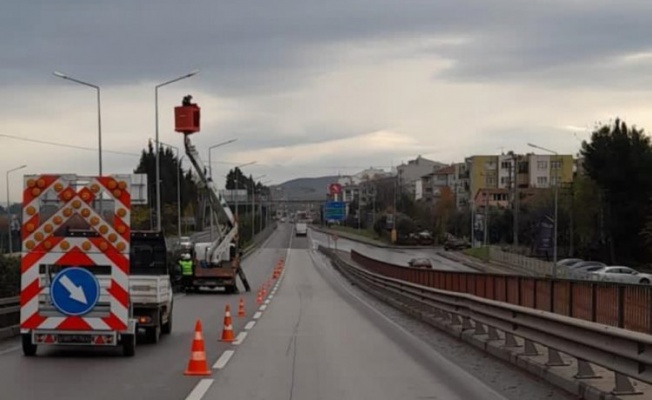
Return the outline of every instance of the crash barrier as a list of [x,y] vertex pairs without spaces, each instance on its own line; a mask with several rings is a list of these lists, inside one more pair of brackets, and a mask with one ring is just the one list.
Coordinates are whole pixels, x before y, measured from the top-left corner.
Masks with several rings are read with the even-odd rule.
[[[553,276],[554,263],[541,260],[534,258],[528,257],[518,254],[506,252],[495,246],[489,246],[489,260],[509,265],[528,272],[533,275],[538,276]],[[563,277],[567,276],[567,268],[558,266],[556,273],[558,277]]]
[[16,297],[4,298],[0,299],[0,339],[2,339],[13,336],[19,333],[20,313],[20,299],[17,295]]
[[[457,273],[394,266],[368,258],[352,251],[352,258],[360,267],[344,261],[330,249],[320,246],[319,250],[330,258],[337,269],[360,286],[386,299],[390,298],[406,300],[427,309],[426,313],[417,314],[437,321],[437,325],[457,334],[469,341],[477,341],[484,350],[493,347],[506,358],[522,366],[516,360],[520,357],[540,356],[547,352],[548,360],[540,374],[547,375],[550,367],[566,367],[570,365],[568,356],[573,357],[577,372],[572,381],[599,377],[593,367],[597,365],[615,373],[613,394],[634,394],[639,392],[629,378],[652,384],[652,336],[570,317],[572,310],[588,309],[596,320],[601,314],[602,307],[609,308],[609,303],[616,303],[619,318],[614,317],[617,323],[627,326],[626,301],[620,303],[614,299],[626,300],[635,294],[643,294],[650,305],[649,288],[637,288],[612,284],[548,280],[485,274]],[[504,356],[504,349],[522,348],[518,357]],[[579,392],[586,391],[586,384],[577,384],[572,387]],[[552,306],[559,313],[545,312]],[[551,297],[561,301],[550,302]]]
[[352,260],[372,272],[404,281],[442,290],[471,294],[475,296],[562,315],[637,332],[652,334],[652,286],[599,281],[574,280],[512,275],[465,272],[457,272],[399,266],[374,259],[352,250],[351,255]]

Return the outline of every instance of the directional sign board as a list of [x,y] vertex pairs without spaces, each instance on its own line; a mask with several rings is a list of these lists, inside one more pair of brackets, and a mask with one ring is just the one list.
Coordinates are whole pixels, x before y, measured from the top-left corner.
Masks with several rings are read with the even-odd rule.
[[98,302],[100,294],[100,286],[98,281],[94,275],[86,269],[75,267],[70,267],[59,272],[53,279],[50,289],[51,297],[55,307],[65,315],[76,316],[84,315],[92,310]]
[[337,201],[330,201],[325,203],[324,210],[324,216],[325,220],[332,220],[341,221],[346,219],[346,203]]

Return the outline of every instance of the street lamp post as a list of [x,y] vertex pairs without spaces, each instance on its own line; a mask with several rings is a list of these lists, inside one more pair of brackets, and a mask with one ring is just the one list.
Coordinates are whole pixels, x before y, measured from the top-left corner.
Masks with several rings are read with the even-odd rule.
[[181,237],[181,200],[180,202],[181,197],[180,193],[181,193],[180,179],[181,171],[181,165],[182,161],[185,156],[180,157],[180,149],[176,146],[168,144],[163,142],[158,142],[162,145],[172,148],[176,150],[178,163],[177,168],[177,206],[178,232],[178,236]]
[[12,236],[11,225],[10,200],[10,192],[9,177],[10,173],[26,168],[26,165],[22,165],[20,166],[6,171],[6,185],[7,207],[6,211],[7,215],[7,219],[8,247],[8,254],[12,254],[13,250]]
[[89,87],[96,89],[97,93],[97,110],[98,132],[98,141],[99,163],[99,174],[101,177],[103,172],[102,167],[102,138],[101,115],[101,103],[100,86],[86,82],[73,78],[62,73],[57,71],[54,71],[53,75],[63,79],[67,80]]
[[[220,147],[237,141],[237,139],[232,139],[210,146],[208,150],[208,167],[209,177],[212,181],[213,178],[212,173],[212,162],[211,155],[214,148]],[[210,216],[210,239],[212,243],[214,234],[214,215],[211,211]],[[202,209],[202,213],[206,212]],[[201,214],[204,215],[206,214]]]
[[160,179],[160,160],[159,121],[158,93],[158,89],[162,87],[193,76],[199,73],[199,69],[189,73],[159,84],[155,86],[155,130],[156,152],[156,165],[155,169],[156,173],[156,199],[157,221],[157,230],[161,232],[161,202]]
[[254,178],[252,181],[252,186],[251,190],[252,196],[251,207],[251,211],[252,217],[251,215],[252,229],[251,227],[252,235],[252,241],[255,235],[255,208],[256,180],[258,180],[264,177],[266,177],[266,174],[264,174]]
[[[553,251],[553,278],[557,278],[558,244],[558,197],[559,175],[557,171],[555,174],[554,208],[554,223],[553,234],[554,238]],[[528,142],[528,146],[553,154],[558,160],[558,154],[557,152]]]

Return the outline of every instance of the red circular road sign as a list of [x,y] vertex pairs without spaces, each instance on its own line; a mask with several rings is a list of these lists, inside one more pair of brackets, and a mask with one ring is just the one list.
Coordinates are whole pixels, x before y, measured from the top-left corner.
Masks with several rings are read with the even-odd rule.
[[342,192],[342,186],[338,183],[331,183],[329,186],[329,191],[331,195],[336,194],[341,194]]

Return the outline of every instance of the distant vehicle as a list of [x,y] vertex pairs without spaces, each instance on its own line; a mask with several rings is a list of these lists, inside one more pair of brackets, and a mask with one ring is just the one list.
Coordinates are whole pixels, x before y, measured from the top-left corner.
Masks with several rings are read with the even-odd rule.
[[584,261],[584,260],[577,258],[568,258],[560,260],[557,263],[558,266],[568,266],[573,264],[576,263]]
[[448,239],[444,244],[444,248],[446,251],[453,250],[463,250],[471,247],[471,245],[468,241],[461,239]]
[[295,224],[295,236],[307,236],[307,224],[303,222],[299,222]]
[[420,268],[432,268],[432,264],[429,258],[412,258],[408,263],[409,267]]
[[631,268],[624,266],[607,266],[590,273],[592,280],[614,281],[615,282],[638,284],[650,284],[652,281],[652,275],[644,273],[641,273]]
[[285,223],[286,222],[286,218],[284,217],[282,217],[280,221],[283,223]]

